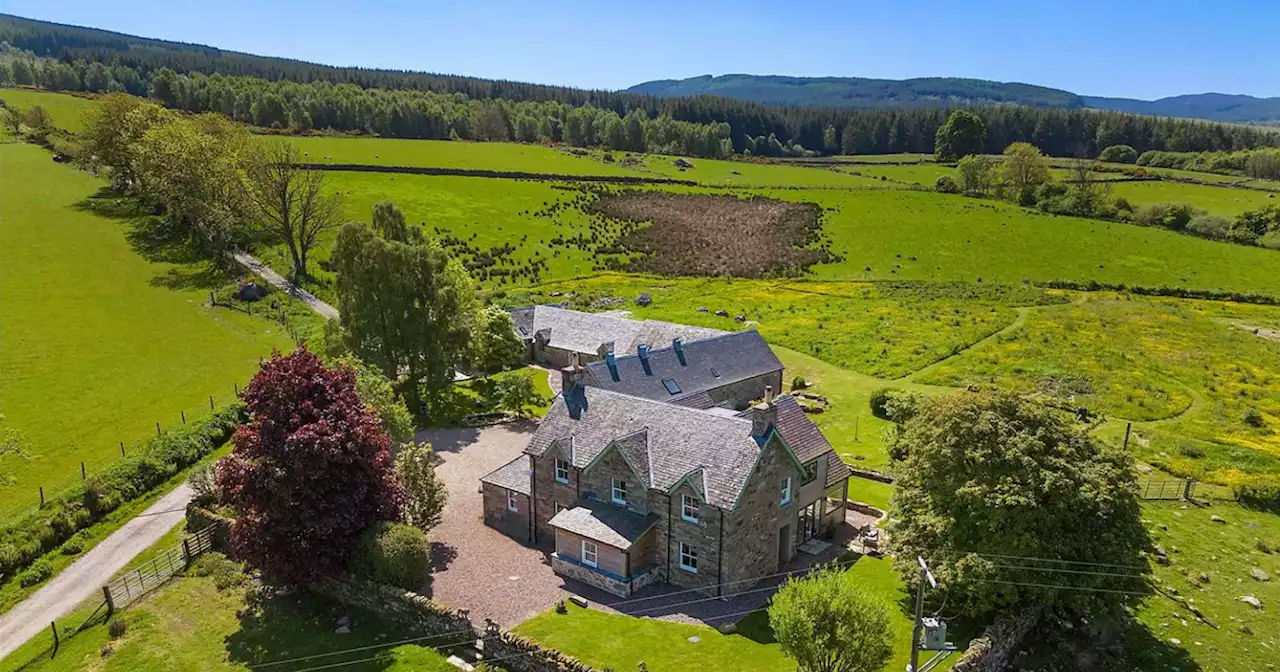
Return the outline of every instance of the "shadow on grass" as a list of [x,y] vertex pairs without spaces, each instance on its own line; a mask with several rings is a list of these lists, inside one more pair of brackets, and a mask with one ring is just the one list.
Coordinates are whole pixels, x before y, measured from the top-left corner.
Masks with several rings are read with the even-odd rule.
[[[402,639],[413,634],[405,628],[385,621],[370,613],[352,609],[305,592],[267,598],[255,605],[248,606],[239,613],[240,629],[225,639],[228,662],[252,667],[270,664],[270,669],[282,672],[332,665],[353,670],[383,670],[391,666],[397,658],[387,647],[353,652],[348,650]],[[351,632],[337,635],[339,619],[345,618]],[[292,663],[279,664],[287,660],[297,660]]]

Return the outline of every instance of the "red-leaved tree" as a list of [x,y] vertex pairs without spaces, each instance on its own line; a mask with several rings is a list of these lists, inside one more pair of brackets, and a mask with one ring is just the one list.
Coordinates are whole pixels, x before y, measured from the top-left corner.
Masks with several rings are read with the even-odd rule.
[[275,355],[261,369],[242,395],[252,416],[250,423],[239,428],[233,438],[235,451],[217,465],[216,481],[237,513],[232,538],[238,555],[273,581],[306,584],[341,571],[361,532],[378,520],[396,520],[405,495],[394,472],[390,438],[383,431],[376,415],[363,404],[356,392],[354,371],[346,368],[327,369],[318,357],[302,347],[288,356]]

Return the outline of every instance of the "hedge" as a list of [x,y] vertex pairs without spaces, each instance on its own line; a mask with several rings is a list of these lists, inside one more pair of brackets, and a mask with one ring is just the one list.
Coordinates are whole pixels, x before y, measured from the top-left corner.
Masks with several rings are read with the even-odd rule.
[[133,456],[123,459],[81,484],[55,495],[39,509],[0,530],[0,577],[7,578],[57,548],[81,530],[91,526],[125,503],[143,496],[211,453],[228,441],[235,429],[247,419],[244,406],[238,403],[223,407],[208,417],[187,427],[170,431],[148,441]]
[[1268,305],[1280,305],[1280,297],[1263,294],[1216,290],[1198,289],[1164,286],[1144,286],[1108,283],[1093,281],[1084,282],[1065,280],[1056,280],[1045,283],[1036,283],[1037,286],[1058,289],[1085,291],[1112,291],[1127,292],[1140,295],[1223,301]]

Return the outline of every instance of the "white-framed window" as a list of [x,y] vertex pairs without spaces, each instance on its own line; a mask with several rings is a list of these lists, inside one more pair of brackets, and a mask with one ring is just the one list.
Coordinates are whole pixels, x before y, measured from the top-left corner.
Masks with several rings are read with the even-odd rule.
[[516,493],[512,491],[507,491],[507,510],[513,512],[518,512],[519,508]]
[[790,503],[792,498],[792,479],[788,476],[782,480],[781,488],[780,505],[786,505]]
[[682,506],[681,508],[683,520],[696,524],[699,520],[698,516],[699,508],[699,504],[697,499],[688,495],[682,495]]
[[698,573],[698,557],[696,549],[687,543],[680,542],[679,547],[680,558],[679,563],[680,569],[692,573]]
[[558,502],[553,502],[553,515],[558,513],[568,508],[564,505],[563,505]]
[[566,485],[569,481],[569,473],[570,465],[568,461],[557,458],[555,461],[555,480]]
[[612,479],[611,497],[614,504],[627,505],[627,486],[625,480],[616,479]]
[[581,560],[584,565],[595,568],[598,564],[598,547],[594,542],[588,541],[582,541],[582,551]]

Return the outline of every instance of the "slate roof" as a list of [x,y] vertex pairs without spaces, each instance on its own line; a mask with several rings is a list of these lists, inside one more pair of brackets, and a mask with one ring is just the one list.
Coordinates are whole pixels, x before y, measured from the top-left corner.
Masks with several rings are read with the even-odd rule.
[[520,308],[511,312],[521,338],[530,339],[536,333],[546,330],[549,336],[548,347],[587,354],[596,354],[602,344],[613,343],[615,353],[635,352],[639,344],[654,346],[670,344],[673,338],[680,337],[687,341],[694,341],[724,334],[724,331],[651,320],[638,321],[615,316],[587,313],[539,304],[531,308]]
[[[680,403],[684,398],[739,381],[782,370],[783,366],[758,331],[749,330],[728,333],[683,343],[684,365],[669,339],[663,347],[650,350],[649,373],[645,372],[641,358],[636,354],[616,349],[615,364],[619,379],[615,381],[606,361],[595,361],[586,365],[588,385],[656,400]],[[674,381],[680,392],[672,393],[666,386],[666,380]],[[705,408],[710,405],[700,400],[685,405]]]
[[661,521],[661,517],[652,513],[644,515],[615,506],[590,500],[584,500],[582,504],[572,508],[562,510],[549,521],[550,526],[588,538],[622,550],[627,550],[646,533]]
[[827,477],[825,486],[829,488],[846,479],[852,477],[852,470],[834,451],[828,454],[827,460],[828,464]]
[[527,495],[531,493],[531,485],[532,475],[529,455],[520,455],[511,461],[486,475],[480,479],[482,483],[493,485]]
[[[577,421],[571,418],[563,396],[557,397],[524,452],[536,456],[542,455],[554,444],[567,451],[574,466],[584,468],[605,450],[617,448],[629,459],[638,459],[640,445],[635,436],[645,429],[644,455],[648,464],[648,487],[668,491],[684,477],[702,467],[706,502],[724,509],[731,509],[751,474],[761,447],[751,436],[752,420],[654,401],[595,388],[587,388],[587,407]],[[633,464],[643,474],[642,466]]]
[[[784,395],[774,398],[777,411],[777,428],[783,439],[801,461],[806,463],[826,453],[833,452],[833,448],[813,421],[809,419],[798,402],[793,397]],[[738,415],[750,419],[752,410],[748,409]]]

